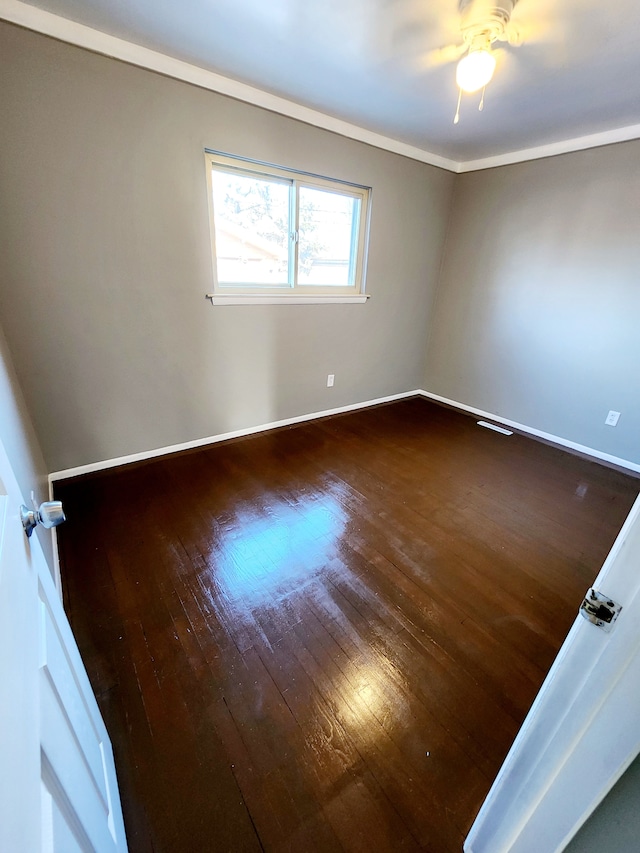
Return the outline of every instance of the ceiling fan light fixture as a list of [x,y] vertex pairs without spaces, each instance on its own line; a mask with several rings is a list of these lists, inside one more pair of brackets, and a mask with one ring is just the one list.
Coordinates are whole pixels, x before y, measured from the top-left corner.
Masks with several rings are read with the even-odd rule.
[[496,65],[496,58],[488,48],[472,50],[460,60],[457,66],[456,75],[456,81],[459,88],[464,92],[471,93],[478,91],[488,84],[492,78]]

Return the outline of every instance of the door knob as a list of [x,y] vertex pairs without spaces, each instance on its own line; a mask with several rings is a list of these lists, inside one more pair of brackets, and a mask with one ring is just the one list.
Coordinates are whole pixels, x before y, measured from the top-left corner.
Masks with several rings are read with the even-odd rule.
[[39,524],[48,529],[55,527],[59,525],[66,520],[61,501],[48,501],[42,503],[37,510],[30,510],[24,505],[21,506],[21,520],[27,537],[30,537],[34,529]]

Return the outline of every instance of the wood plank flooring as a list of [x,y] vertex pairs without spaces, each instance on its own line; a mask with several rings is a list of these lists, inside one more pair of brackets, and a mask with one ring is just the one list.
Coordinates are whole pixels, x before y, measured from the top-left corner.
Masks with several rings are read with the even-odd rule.
[[639,480],[518,435],[508,437],[477,427],[473,419],[421,399],[412,399],[58,484],[55,496],[63,500],[69,521],[58,530],[65,604],[114,746],[131,853],[199,853],[203,851],[432,851],[458,851],[503,759],[639,489]]

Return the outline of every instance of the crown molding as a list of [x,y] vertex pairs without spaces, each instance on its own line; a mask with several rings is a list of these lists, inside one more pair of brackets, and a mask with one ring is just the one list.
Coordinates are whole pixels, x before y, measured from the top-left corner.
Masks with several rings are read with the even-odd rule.
[[479,171],[640,138],[640,124],[633,125],[544,145],[473,160],[456,161],[390,137],[380,134],[269,92],[100,31],[27,4],[19,0],[0,0],[0,18],[8,22],[90,51],[225,95],[363,143],[456,173]]
[[543,145],[479,159],[460,162],[456,171],[462,173],[482,170],[565,154],[640,138],[640,124],[632,125]]
[[457,162],[403,142],[366,129],[247,84],[119,38],[40,9],[17,0],[0,0],[0,19],[94,52],[201,87],[373,146],[453,172],[459,170]]

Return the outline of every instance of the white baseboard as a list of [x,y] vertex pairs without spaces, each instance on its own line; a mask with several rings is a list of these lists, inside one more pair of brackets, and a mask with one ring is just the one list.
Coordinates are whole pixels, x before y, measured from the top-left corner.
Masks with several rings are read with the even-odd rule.
[[640,472],[640,464],[585,446],[556,435],[545,432],[515,421],[495,415],[491,413],[430,392],[419,388],[415,393],[424,397],[473,414],[518,430],[522,432],[602,461],[636,472]]
[[203,438],[97,462],[49,473],[49,481],[53,482],[149,459],[181,451],[202,447],[231,439],[248,436],[275,429],[333,415],[345,413],[418,395],[424,392],[413,390],[327,410],[314,412],[307,414]]
[[594,458],[640,474],[640,464],[623,459],[517,422],[422,389],[414,390],[327,410],[314,412],[294,417],[172,445],[53,472],[49,476],[50,483],[57,481],[149,459],[181,451],[202,447],[235,438],[244,437],[279,428],[333,415],[345,413],[414,396],[419,396],[448,405],[453,408],[514,428],[519,431]]

